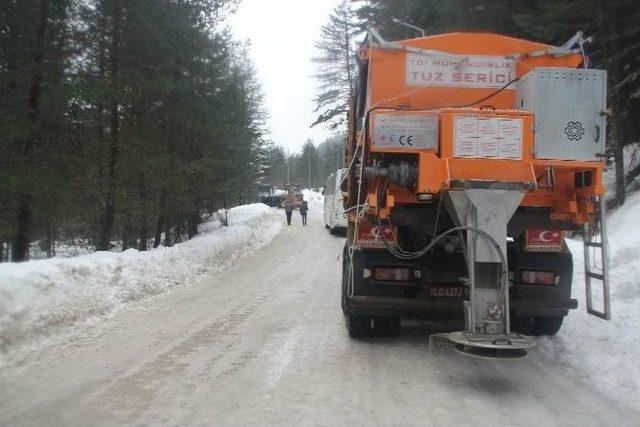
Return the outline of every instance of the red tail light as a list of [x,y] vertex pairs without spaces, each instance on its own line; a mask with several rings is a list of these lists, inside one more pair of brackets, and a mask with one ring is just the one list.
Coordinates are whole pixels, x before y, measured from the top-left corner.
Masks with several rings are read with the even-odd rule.
[[558,284],[559,277],[554,272],[544,271],[522,270],[521,274],[522,280],[524,284],[553,286]]

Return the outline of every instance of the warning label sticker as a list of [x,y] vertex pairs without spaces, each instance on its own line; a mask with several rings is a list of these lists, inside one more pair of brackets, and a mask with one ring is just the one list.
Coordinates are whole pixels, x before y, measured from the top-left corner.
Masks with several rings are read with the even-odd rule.
[[522,158],[522,118],[488,118],[476,116],[459,116],[455,118],[454,131],[454,157],[478,157],[487,158],[518,159]]
[[461,117],[457,117],[455,121],[455,135],[454,156],[468,156],[475,157],[477,153],[478,138],[477,127],[478,121],[476,117],[468,117],[465,116]]
[[477,156],[484,157],[498,157],[499,153],[498,142],[500,138],[500,123],[498,120],[487,118],[483,119],[479,118],[477,122],[478,135]]
[[406,86],[472,87],[477,88],[500,88],[515,78],[515,61],[501,56],[456,55],[452,54],[440,55],[429,55],[414,53],[406,53]]
[[520,159],[522,156],[521,149],[522,151],[522,119],[499,119],[499,150],[498,157],[503,158],[509,158]]
[[438,138],[438,120],[437,116],[423,115],[376,114],[374,122],[374,146],[378,148],[383,148],[436,149]]

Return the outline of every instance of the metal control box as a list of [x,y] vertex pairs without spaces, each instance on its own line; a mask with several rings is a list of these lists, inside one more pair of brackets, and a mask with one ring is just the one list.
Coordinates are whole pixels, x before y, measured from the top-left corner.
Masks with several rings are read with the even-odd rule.
[[533,154],[535,158],[544,159],[577,160],[600,160],[599,155],[604,152],[605,143],[606,71],[602,70],[540,67],[534,69],[520,79],[516,88],[516,108],[533,112],[535,116]]

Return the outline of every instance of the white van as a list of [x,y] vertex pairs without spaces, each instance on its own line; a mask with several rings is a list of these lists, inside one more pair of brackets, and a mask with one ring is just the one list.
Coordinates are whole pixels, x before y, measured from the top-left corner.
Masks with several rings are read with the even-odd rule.
[[339,169],[328,177],[323,193],[324,193],[324,217],[325,225],[333,234],[338,229],[347,227],[347,221],[344,214],[343,199],[343,194],[340,188],[340,185],[345,176],[347,169]]

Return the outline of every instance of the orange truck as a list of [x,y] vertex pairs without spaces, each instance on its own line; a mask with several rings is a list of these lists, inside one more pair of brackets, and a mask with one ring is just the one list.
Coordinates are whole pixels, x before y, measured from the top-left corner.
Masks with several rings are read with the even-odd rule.
[[302,186],[297,184],[287,184],[285,188],[286,194],[286,198],[284,202],[291,203],[294,209],[299,209],[302,205],[304,201],[303,199]]
[[349,136],[345,151],[348,173],[343,185],[348,223],[347,239],[343,253],[342,306],[350,336],[396,335],[403,317],[445,318],[464,326],[442,335],[463,352],[490,357],[520,357],[536,342],[532,336],[557,334],[567,313],[578,306],[571,294],[573,259],[564,240],[567,232],[581,232],[584,239],[587,298],[587,311],[601,318],[610,318],[603,197],[606,106],[606,71],[589,69],[581,32],[559,47],[489,33],[450,33],[388,43],[372,29],[358,52],[359,78],[349,111]]

